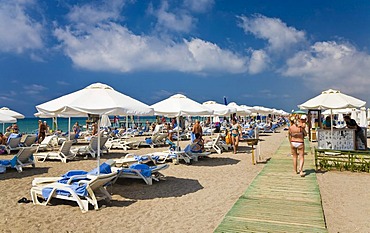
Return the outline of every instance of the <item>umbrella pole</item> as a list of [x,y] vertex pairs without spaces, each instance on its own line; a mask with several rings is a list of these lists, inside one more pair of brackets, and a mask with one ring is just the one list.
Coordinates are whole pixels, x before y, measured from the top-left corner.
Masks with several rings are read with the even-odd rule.
[[179,116],[177,116],[177,151],[179,151],[179,140],[180,136],[179,127]]
[[73,140],[71,138],[71,117],[69,117],[68,122],[68,130],[69,140]]
[[100,123],[101,117],[99,114],[98,127],[98,139],[97,154],[97,161],[98,175],[100,175]]
[[330,123],[331,125],[331,149],[334,149],[333,140],[333,113],[331,108],[330,111],[331,119],[330,117],[331,121]]
[[5,131],[4,133],[5,129],[5,123],[3,121],[3,129],[2,133],[5,134]]

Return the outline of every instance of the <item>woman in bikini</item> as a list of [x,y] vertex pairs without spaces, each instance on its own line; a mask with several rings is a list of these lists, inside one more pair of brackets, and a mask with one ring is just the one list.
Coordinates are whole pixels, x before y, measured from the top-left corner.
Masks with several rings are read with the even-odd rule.
[[231,140],[233,147],[233,153],[236,154],[237,152],[239,140],[239,138],[242,134],[241,126],[237,123],[236,119],[232,119],[231,130]]
[[[291,151],[293,158],[293,165],[294,173],[297,174],[299,173],[301,177],[304,177],[305,175],[303,171],[304,159],[304,138],[307,134],[306,129],[305,131],[305,126],[292,116],[290,119],[290,125],[288,133],[288,137],[290,142]],[[300,166],[299,164],[299,169],[297,172],[297,160],[299,154]]]

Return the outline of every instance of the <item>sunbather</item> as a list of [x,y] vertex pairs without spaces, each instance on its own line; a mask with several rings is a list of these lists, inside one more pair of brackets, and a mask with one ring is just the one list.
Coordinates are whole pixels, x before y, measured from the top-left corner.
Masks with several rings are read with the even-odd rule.
[[199,153],[203,152],[204,148],[204,141],[199,133],[196,133],[195,136],[195,138],[192,144],[191,145],[191,152],[195,153]]

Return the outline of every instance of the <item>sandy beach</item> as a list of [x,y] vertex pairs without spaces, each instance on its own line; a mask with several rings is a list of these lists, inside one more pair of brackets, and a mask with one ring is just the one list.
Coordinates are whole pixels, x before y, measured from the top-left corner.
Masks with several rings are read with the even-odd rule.
[[[108,187],[108,191],[113,194],[113,201],[109,203],[101,203],[102,207],[99,211],[92,210],[86,213],[82,213],[76,204],[63,201],[53,201],[51,206],[36,206],[31,203],[25,204],[16,202],[23,197],[30,199],[29,193],[33,178],[44,176],[59,176],[70,170],[77,169],[90,170],[96,166],[96,160],[91,159],[85,160],[72,161],[65,164],[55,161],[46,162],[37,164],[35,169],[30,168],[21,173],[8,169],[6,174],[1,174],[0,179],[1,190],[0,217],[0,226],[1,232],[158,232],[213,232],[225,215],[263,167],[263,163],[253,165],[251,161],[251,149],[245,142],[241,142],[239,154],[224,153],[220,155],[213,153],[210,158],[203,159],[191,165],[181,164],[177,165],[171,164],[169,168],[162,173],[168,178],[164,181],[156,182],[151,186],[145,184],[143,180],[119,179],[113,187]],[[317,174],[319,184],[322,197],[324,210],[329,232],[370,232],[370,225],[368,215],[370,211],[370,201],[368,190],[370,182],[368,173],[330,172]],[[260,148],[263,159],[270,158],[279,146],[282,141],[286,139],[286,132],[281,129],[280,133],[268,134],[261,137]],[[109,154],[102,157],[102,161],[109,159],[119,158],[124,155],[123,150],[112,150]],[[148,148],[127,151],[131,153],[143,154],[150,151],[163,151],[166,147],[152,149]],[[188,141],[182,141],[181,146],[187,145]],[[3,159],[10,158],[13,156],[7,155]]]

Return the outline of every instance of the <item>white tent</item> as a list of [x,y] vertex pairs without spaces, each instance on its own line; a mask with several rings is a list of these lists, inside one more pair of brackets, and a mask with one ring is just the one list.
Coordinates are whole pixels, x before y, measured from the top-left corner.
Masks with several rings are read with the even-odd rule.
[[202,105],[214,111],[213,115],[216,116],[226,116],[237,112],[237,109],[234,107],[229,106],[217,103],[218,102],[212,101],[207,101],[202,104]]
[[[176,94],[172,96],[150,106],[154,109],[155,115],[162,115],[168,117],[177,117],[177,122],[179,122],[179,116],[209,116],[213,115],[214,111],[195,101],[181,94]],[[179,138],[177,144],[177,150],[179,147]],[[177,132],[179,136],[179,126]]]
[[[59,114],[65,116],[74,116],[84,114],[93,114],[101,116],[105,114],[108,115],[153,115],[154,111],[147,105],[139,101],[114,90],[113,88],[107,85],[99,83],[94,83],[85,88],[36,106],[36,109],[40,112],[46,114]],[[97,155],[98,161],[98,168],[100,165],[100,148],[99,146]],[[98,139],[100,145],[100,135]]]

